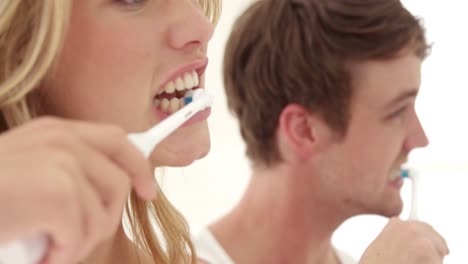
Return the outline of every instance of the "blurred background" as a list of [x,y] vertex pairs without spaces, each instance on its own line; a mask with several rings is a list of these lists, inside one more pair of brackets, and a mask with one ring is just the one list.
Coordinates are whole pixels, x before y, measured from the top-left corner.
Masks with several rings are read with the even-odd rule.
[[[466,1],[458,0],[408,0],[402,1],[412,13],[423,19],[427,32],[427,37],[433,45],[432,55],[424,62],[422,87],[417,102],[417,111],[431,143],[427,148],[414,151],[409,158],[409,163],[420,171],[421,183],[418,201],[420,218],[434,226],[447,240],[451,251],[450,256],[446,258],[445,264],[455,264],[468,263],[468,215],[465,210],[468,202],[468,117],[468,66],[468,39],[465,26],[468,22],[466,12],[468,5]],[[210,62],[207,71],[206,87],[215,94],[216,99],[209,122],[212,136],[212,150],[207,157],[186,168],[179,169],[165,168],[160,181],[165,192],[178,209],[186,216],[194,233],[232,208],[242,195],[250,174],[249,164],[244,154],[244,146],[238,130],[237,122],[228,112],[223,88],[221,72],[224,46],[234,20],[245,8],[251,0],[225,0],[221,19],[209,48]],[[371,241],[375,238],[386,223],[386,219],[375,216],[360,216],[349,220],[336,232],[333,239],[336,246],[348,252],[358,259]],[[401,191],[405,204],[410,204],[410,184],[406,184]],[[406,205],[401,218],[407,217],[409,209]]]

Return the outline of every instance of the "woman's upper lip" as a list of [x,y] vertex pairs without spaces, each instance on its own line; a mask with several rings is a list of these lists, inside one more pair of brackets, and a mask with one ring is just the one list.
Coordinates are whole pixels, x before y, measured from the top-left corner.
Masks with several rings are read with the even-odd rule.
[[201,76],[205,71],[208,64],[208,57],[203,57],[205,58],[197,59],[176,69],[167,74],[167,77],[163,77],[162,81],[158,87],[158,91],[164,89],[164,87],[168,82],[176,79],[177,77],[182,76],[182,74],[187,72],[196,71],[199,76]]

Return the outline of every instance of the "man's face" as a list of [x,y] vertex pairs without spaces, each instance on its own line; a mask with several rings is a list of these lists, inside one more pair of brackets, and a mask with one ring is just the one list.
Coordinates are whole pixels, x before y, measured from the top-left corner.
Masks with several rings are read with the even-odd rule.
[[321,174],[321,181],[327,193],[321,193],[347,213],[351,215],[365,213],[393,216],[399,214],[402,209],[402,201],[400,195],[400,190],[402,183],[399,171],[401,165],[405,162],[410,151],[415,148],[427,146],[428,141],[415,111],[415,100],[420,84],[421,59],[409,53],[405,53],[395,58],[383,61],[369,61],[361,63],[355,63],[351,65],[352,86],[355,92],[352,99],[351,118],[346,136],[340,140],[332,141],[320,160]]

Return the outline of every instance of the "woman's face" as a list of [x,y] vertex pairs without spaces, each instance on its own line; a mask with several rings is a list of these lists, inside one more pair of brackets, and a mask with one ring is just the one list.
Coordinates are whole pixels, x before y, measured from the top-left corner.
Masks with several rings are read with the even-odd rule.
[[[204,15],[194,0],[78,0],[73,2],[71,19],[62,50],[57,60],[57,65],[40,89],[42,107],[45,113],[64,117],[118,125],[129,132],[138,132],[148,129],[181,107],[179,98],[183,97],[187,90],[204,86],[204,71],[207,65],[206,49],[213,32],[213,25]],[[204,111],[180,128],[159,145],[150,158],[154,166],[184,166],[206,155],[210,147],[209,133],[206,120],[210,111]]]

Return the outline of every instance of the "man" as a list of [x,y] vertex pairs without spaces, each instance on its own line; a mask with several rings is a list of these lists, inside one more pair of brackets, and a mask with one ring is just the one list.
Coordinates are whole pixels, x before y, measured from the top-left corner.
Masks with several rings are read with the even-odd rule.
[[335,249],[331,243],[332,234],[346,219],[361,214],[378,214],[392,218],[379,236],[362,255],[360,263],[426,263],[441,263],[448,250],[445,240],[428,224],[414,221],[401,221],[396,218],[402,209],[400,168],[412,149],[427,145],[428,141],[416,114],[414,106],[420,83],[421,64],[429,49],[421,25],[397,0],[259,0],[247,9],[236,22],[225,52],[224,78],[229,107],[239,120],[241,133],[247,145],[247,155],[252,163],[252,177],[245,194],[237,206],[228,214],[200,234],[197,243],[201,259],[211,263],[262,264],[266,263],[321,264],[356,263],[350,257]]

